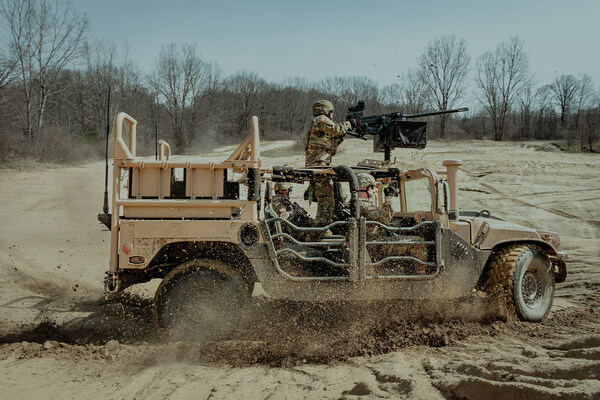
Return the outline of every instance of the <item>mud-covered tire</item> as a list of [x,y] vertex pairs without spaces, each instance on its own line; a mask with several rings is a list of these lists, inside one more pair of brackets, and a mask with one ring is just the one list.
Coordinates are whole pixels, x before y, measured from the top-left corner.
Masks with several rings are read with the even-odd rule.
[[499,251],[490,263],[486,285],[488,293],[495,299],[505,303],[508,312],[516,314],[520,320],[532,322],[540,322],[544,320],[550,311],[553,302],[555,285],[554,274],[550,261],[538,246],[522,244],[510,246]]
[[252,293],[251,285],[243,279],[240,274],[221,261],[201,259],[186,262],[172,270],[162,281],[155,294],[153,304],[153,312],[154,322],[161,332],[174,340],[195,341],[211,340],[223,337],[232,331]]

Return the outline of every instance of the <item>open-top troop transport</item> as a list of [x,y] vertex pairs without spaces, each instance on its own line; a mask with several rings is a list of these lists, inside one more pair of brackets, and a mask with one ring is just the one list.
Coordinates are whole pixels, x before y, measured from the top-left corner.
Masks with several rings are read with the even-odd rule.
[[[549,230],[542,231],[508,222],[491,215],[488,211],[464,211],[459,208],[457,173],[462,163],[458,160],[445,160],[441,171],[425,168],[406,170],[388,161],[366,160],[352,166],[312,167],[266,166],[261,163],[258,118],[252,117],[250,135],[223,161],[213,161],[172,156],[169,145],[161,139],[158,159],[136,155],[136,121],[123,112],[116,116],[113,133],[112,210],[98,216],[111,229],[110,264],[105,281],[105,292],[117,293],[130,286],[156,279],[162,279],[154,298],[154,318],[159,327],[172,331],[179,322],[208,329],[234,319],[251,296],[255,283],[259,282],[266,293],[274,298],[313,302],[337,300],[444,299],[467,297],[477,288],[502,299],[522,321],[541,321],[548,315],[553,301],[555,284],[566,280],[566,265],[558,234]],[[296,212],[289,218],[280,217],[272,207],[272,186],[279,181],[295,186],[294,193],[301,194],[318,174],[329,174],[335,185],[336,219],[331,225],[314,228],[309,221],[315,205],[308,200],[292,198]],[[365,219],[359,212],[357,173],[367,173],[375,177],[380,207],[386,187],[393,185],[393,218],[389,225]],[[315,231],[328,233],[315,240]],[[424,122],[417,127],[424,134]],[[399,138],[402,126],[395,128]]]

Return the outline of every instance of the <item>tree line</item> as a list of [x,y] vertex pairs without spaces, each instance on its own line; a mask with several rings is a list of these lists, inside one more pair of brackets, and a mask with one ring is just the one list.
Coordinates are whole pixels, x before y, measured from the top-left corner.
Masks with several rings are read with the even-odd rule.
[[468,106],[472,110],[466,115],[443,115],[430,118],[430,136],[443,139],[562,140],[568,147],[583,151],[596,151],[600,134],[600,96],[589,76],[560,75],[551,83],[538,85],[528,63],[524,42],[515,36],[472,60],[466,41],[451,34],[437,37],[428,44],[412,68],[398,75],[398,83],[382,86],[366,76],[326,77],[316,83],[297,76],[273,84],[252,72],[243,71],[225,76],[217,63],[203,58],[196,43],[163,45],[150,72],[146,73],[129,57],[127,47],[88,37],[89,21],[66,0],[0,0],[0,14],[6,33],[0,52],[0,163],[24,157],[45,161],[65,162],[92,157],[101,148],[106,132],[107,116],[123,110],[137,119],[140,148],[153,153],[155,133],[170,141],[179,153],[193,154],[214,144],[235,143],[247,134],[250,116],[259,116],[262,138],[301,140],[311,120],[311,104],[322,98],[333,101],[338,117],[343,117],[346,108],[363,99],[367,105],[365,115],[402,110],[406,114]]

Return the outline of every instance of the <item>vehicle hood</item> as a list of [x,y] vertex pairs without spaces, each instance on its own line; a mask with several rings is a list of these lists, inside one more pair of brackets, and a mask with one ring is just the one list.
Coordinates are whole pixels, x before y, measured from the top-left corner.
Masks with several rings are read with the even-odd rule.
[[533,240],[537,241],[542,240],[539,233],[536,229],[511,222],[492,217],[475,217],[466,219],[471,222],[471,243],[478,244],[480,249],[490,249],[500,243],[518,240]]

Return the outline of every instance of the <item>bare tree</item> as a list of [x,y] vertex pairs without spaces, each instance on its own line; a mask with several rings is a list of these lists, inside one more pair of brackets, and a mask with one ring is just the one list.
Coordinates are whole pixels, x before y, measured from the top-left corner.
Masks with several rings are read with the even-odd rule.
[[299,132],[307,126],[311,116],[309,111],[314,100],[315,89],[304,79],[296,77],[286,79],[277,87],[278,91],[277,96],[275,96],[274,112],[278,117],[277,125],[281,131],[297,134],[298,139],[303,136]]
[[[115,104],[114,99],[114,92],[117,78],[119,74],[118,67],[118,52],[116,43],[112,41],[93,41],[95,42],[85,44],[84,49],[87,67],[83,77],[81,85],[77,93],[82,95],[77,101],[78,114],[81,119],[81,127],[84,132],[88,130],[98,132],[102,132],[102,128],[105,123],[107,111],[107,106],[108,88],[111,87],[113,94],[113,104]],[[88,129],[85,128],[89,125]]]
[[579,132],[581,151],[584,151],[586,141],[589,143],[591,152],[591,132],[590,127],[584,117],[584,113],[593,106],[596,101],[596,95],[591,77],[587,75],[583,75],[579,81],[578,90],[576,94],[576,108],[575,133]]
[[0,91],[14,80],[15,76],[14,71],[15,73],[16,61],[14,58],[11,58],[6,54],[3,51],[0,55]]
[[363,99],[367,104],[376,104],[379,100],[379,89],[377,84],[370,78],[362,76],[352,76],[354,77],[343,78],[343,88],[342,95],[346,103],[354,104]]
[[598,142],[598,138],[600,135],[599,131],[600,125],[600,93],[596,93],[595,98],[595,106],[586,111],[584,114],[587,125],[589,128],[588,143],[590,152],[595,152],[593,145],[594,141]]
[[519,100],[520,122],[519,126],[520,136],[519,134],[521,140],[525,140],[530,139],[530,135],[532,127],[531,122],[532,110],[535,96],[532,82],[528,82],[528,83],[524,85],[519,95]]
[[534,131],[535,138],[540,139],[548,139],[552,138],[556,127],[551,122],[550,114],[554,114],[552,103],[552,89],[551,85],[544,85],[536,90],[535,95],[535,101],[537,112],[536,126]]
[[395,83],[390,85],[384,86],[381,92],[380,100],[386,109],[398,111],[399,110],[406,114],[424,112],[426,101],[426,87],[418,72],[411,68],[409,71],[400,75],[400,83]]
[[403,74],[403,81],[404,85],[403,90],[402,100],[406,109],[402,111],[406,113],[417,113],[425,111],[426,106],[428,102],[428,94],[429,87],[421,77],[419,72],[413,69],[409,69],[407,73]]
[[480,101],[492,120],[495,140],[500,141],[504,139],[507,118],[521,89],[527,85],[532,78],[528,70],[528,58],[523,46],[523,42],[516,36],[510,38],[508,42],[501,43],[494,52],[488,51],[478,58],[477,67],[477,85],[481,92]]
[[263,120],[264,110],[264,105],[259,104],[260,97],[265,91],[269,85],[265,80],[261,78],[255,73],[244,72],[236,73],[226,81],[225,86],[233,95],[233,99],[235,103],[237,112],[235,118],[236,134],[241,135],[248,130],[249,121],[253,114],[258,116],[259,120]]
[[[457,102],[462,98],[466,87],[466,80],[471,59],[467,52],[465,39],[457,40],[454,35],[444,35],[435,39],[429,43],[424,52],[419,59],[420,76],[426,88],[427,102],[430,107],[445,110],[455,107]],[[439,115],[440,123],[440,137],[445,137],[448,114]]]
[[165,104],[175,139],[175,145],[180,151],[190,144],[196,133],[197,124],[202,109],[198,106],[198,99],[209,90],[216,75],[215,66],[203,60],[198,53],[196,44],[185,44],[178,46],[173,43],[162,47],[153,72],[146,79],[153,90]]
[[396,107],[400,107],[403,102],[403,96],[404,86],[400,83],[392,83],[394,84],[387,85],[382,88],[380,92],[380,100],[384,106]]
[[25,132],[31,145],[44,122],[44,113],[49,99],[56,94],[59,89],[58,83],[60,75],[64,68],[79,56],[80,43],[84,37],[88,27],[88,20],[86,16],[78,14],[72,7],[71,1],[66,0],[2,0],[0,13],[6,22],[10,32],[10,45],[17,61],[17,67],[21,81],[26,104]]
[[560,119],[562,129],[567,128],[567,120],[568,114],[574,111],[576,104],[577,93],[579,89],[579,82],[575,76],[571,75],[561,75],[560,77],[556,78],[551,87],[553,92],[555,101],[560,110]]
[[318,88],[323,92],[328,94],[336,109],[342,111],[337,114],[345,114],[345,109],[350,105],[354,105],[360,100],[364,100],[367,106],[367,113],[373,113],[378,111],[379,98],[380,94],[378,85],[370,78],[361,76],[343,77],[336,76],[325,78],[319,82]]
[[323,79],[318,82],[318,89],[322,92],[326,93],[330,96],[329,100],[336,106],[339,102],[348,103],[344,100],[345,90],[345,83],[344,78],[337,76],[332,77],[327,77]]
[[108,88],[111,87],[111,112],[124,111],[132,115],[140,115],[137,104],[145,98],[139,94],[145,90],[142,85],[142,75],[137,65],[129,58],[128,45],[123,46],[120,50],[115,41],[99,40],[89,43],[85,43],[84,50],[87,67],[83,74],[81,85],[76,92],[74,108],[79,108],[79,113],[82,120],[82,129],[93,134],[103,133],[106,121]]

